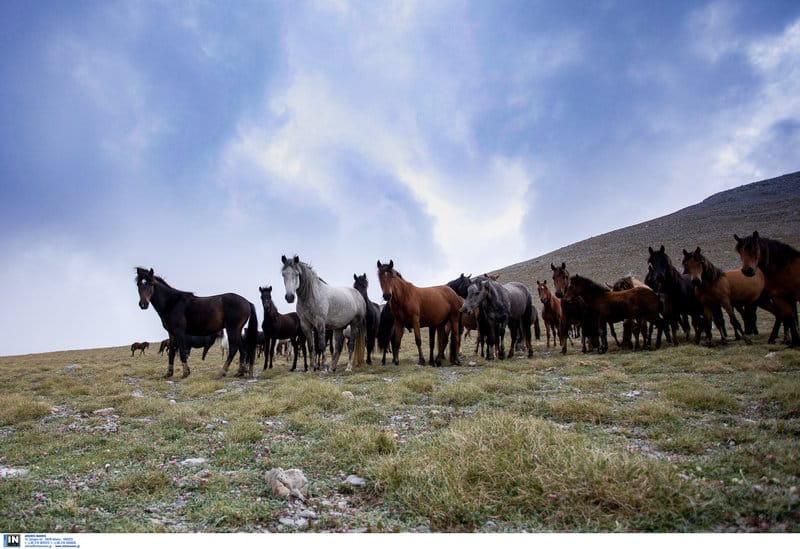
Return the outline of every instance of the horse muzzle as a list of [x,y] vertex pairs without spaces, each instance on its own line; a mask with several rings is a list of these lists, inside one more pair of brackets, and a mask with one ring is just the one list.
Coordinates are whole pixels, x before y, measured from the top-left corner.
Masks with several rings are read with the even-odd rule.
[[139,304],[140,309],[145,310],[148,308],[149,304],[149,302],[145,301],[140,301]]
[[555,292],[555,296],[559,298],[559,299],[563,299],[564,297],[564,296],[563,292],[559,290]]
[[389,302],[390,301],[392,297],[392,293],[384,293],[383,295],[383,299],[387,302]]
[[741,271],[745,276],[750,277],[755,276],[756,272],[755,268],[751,266],[745,266],[747,267],[742,267]]
[[290,304],[294,302],[295,298],[295,295],[293,294],[286,294],[285,297],[286,302]]
[[691,282],[693,287],[700,287],[702,284],[702,280],[699,278],[692,278]]

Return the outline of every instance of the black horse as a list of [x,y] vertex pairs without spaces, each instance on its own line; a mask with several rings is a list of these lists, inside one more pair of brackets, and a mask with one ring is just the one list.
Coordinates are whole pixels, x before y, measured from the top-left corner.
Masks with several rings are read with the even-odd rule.
[[380,306],[376,303],[371,301],[368,296],[368,282],[366,272],[360,276],[354,274],[354,283],[353,287],[361,294],[365,301],[367,313],[366,316],[366,346],[367,356],[366,360],[367,364],[371,365],[371,355],[374,349],[380,320]]
[[[227,359],[218,377],[225,376],[233,358],[238,351],[240,355],[239,369],[236,376],[253,375],[253,365],[255,358],[257,339],[257,319],[255,306],[243,297],[233,293],[228,293],[207,297],[197,297],[193,293],[174,289],[152,270],[139,267],[136,270],[136,280],[139,296],[139,307],[144,310],[152,303],[160,318],[164,327],[177,344],[169,347],[169,365],[165,377],[172,377],[175,352],[179,352],[183,370],[183,378],[189,376],[187,336],[204,336],[215,335],[224,328],[228,334],[230,349]],[[242,341],[242,331],[246,323],[248,325],[246,341]]]
[[[209,350],[217,340],[222,337],[223,331],[221,330],[215,334],[204,336],[199,336],[187,335],[186,338],[187,356],[189,356],[192,348],[203,349],[201,360],[204,361]],[[174,340],[168,340],[168,345],[173,346],[178,344]],[[174,350],[178,350],[177,345]]]
[[[486,337],[487,346],[486,359],[492,361],[495,357],[495,349],[498,358],[505,359],[505,349],[503,340],[505,331],[509,324],[511,309],[511,299],[507,290],[501,285],[493,280],[481,276],[469,286],[467,296],[461,308],[461,313],[470,313],[479,306],[479,328]],[[513,355],[513,342],[511,349]],[[512,331],[512,339],[514,335]]]
[[286,339],[290,340],[293,350],[293,363],[290,371],[296,371],[298,356],[298,347],[302,349],[304,361],[304,371],[308,371],[306,338],[300,324],[299,318],[296,312],[283,314],[278,311],[271,297],[272,285],[265,288],[259,287],[264,314],[262,325],[265,343],[265,349],[264,370],[273,368],[273,360],[277,341]]
[[683,274],[674,266],[670,257],[665,251],[665,247],[662,244],[659,250],[655,250],[651,247],[648,248],[649,256],[647,261],[648,267],[648,273],[645,278],[645,284],[655,291],[659,296],[661,303],[662,313],[672,333],[673,344],[678,344],[677,327],[681,326],[686,336],[686,341],[690,340],[689,317],[695,330],[696,338],[700,336],[699,332],[704,324],[702,320],[702,307],[696,296],[692,285],[691,278],[688,274]]

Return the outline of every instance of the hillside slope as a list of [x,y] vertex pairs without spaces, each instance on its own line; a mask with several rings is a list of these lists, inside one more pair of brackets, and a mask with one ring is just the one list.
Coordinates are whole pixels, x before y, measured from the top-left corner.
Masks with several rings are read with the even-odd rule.
[[580,274],[602,282],[611,282],[631,273],[644,279],[649,246],[656,248],[663,244],[676,265],[680,262],[682,249],[692,250],[699,245],[707,257],[719,267],[725,269],[735,268],[740,264],[738,255],[734,250],[734,233],[743,236],[758,230],[761,235],[783,241],[800,249],[800,171],[779,177],[749,184],[715,194],[701,202],[668,215],[591,238],[559,249],[539,257],[492,271],[501,275],[501,280],[523,282],[535,291],[535,280],[551,279],[550,263],[558,265],[564,260],[571,274]]

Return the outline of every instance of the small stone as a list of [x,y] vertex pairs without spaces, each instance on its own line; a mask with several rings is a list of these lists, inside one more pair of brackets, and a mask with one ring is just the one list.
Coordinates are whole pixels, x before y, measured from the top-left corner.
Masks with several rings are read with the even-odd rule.
[[342,396],[348,399],[353,399],[355,398],[353,393],[350,391],[344,391],[340,394],[342,394]]
[[352,486],[362,486],[366,485],[367,480],[356,475],[350,475],[344,479],[343,483]]
[[95,409],[92,413],[93,415],[104,416],[113,415],[114,411],[115,411],[113,407],[107,407],[109,408],[104,408],[96,410]]
[[75,370],[80,368],[80,365],[75,363],[74,363],[66,366],[65,365],[64,371],[67,372],[71,372]]
[[224,389],[219,389],[215,391],[215,394],[223,394],[228,392],[227,389],[226,389],[222,388]]
[[0,478],[16,478],[20,477],[27,476],[29,472],[29,470],[25,468],[18,468],[0,467]]
[[197,457],[199,458],[187,458],[180,462],[180,465],[184,466],[199,465],[207,462],[207,459],[202,457]]

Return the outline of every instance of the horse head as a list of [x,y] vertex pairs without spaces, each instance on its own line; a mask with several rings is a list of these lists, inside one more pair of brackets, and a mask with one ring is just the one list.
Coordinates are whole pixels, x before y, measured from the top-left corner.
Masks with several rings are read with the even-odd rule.
[[562,262],[561,266],[557,267],[551,262],[551,269],[553,272],[553,279],[556,297],[563,298],[570,284],[570,276],[568,271],[567,271],[565,262]]
[[394,269],[393,259],[392,261],[391,258],[388,264],[382,264],[380,260],[377,261],[378,277],[383,294],[383,299],[388,302],[390,301],[392,297],[395,278],[400,275]]
[[536,284],[537,282],[537,290],[541,303],[545,304],[549,302],[552,294],[547,286],[547,281],[545,280],[541,282],[537,279]]
[[479,278],[467,288],[467,295],[460,310],[463,313],[471,314],[480,304],[487,295],[488,280]]
[[154,271],[152,268],[148,270],[137,266],[136,282],[139,295],[139,307],[144,310],[147,309],[152,298],[155,289],[154,282]]
[[272,286],[270,286],[263,288],[259,285],[259,290],[261,298],[262,304],[266,310],[269,304],[273,304],[271,294],[272,290]]
[[751,277],[756,274],[756,269],[762,259],[761,254],[762,249],[761,242],[758,231],[754,231],[752,236],[748,236],[741,238],[734,234],[736,242],[735,250],[740,256],[742,264],[741,271],[746,276]]
[[283,266],[281,270],[281,274],[284,280],[285,290],[286,290],[285,297],[287,303],[293,303],[295,299],[297,291],[300,285],[301,279],[301,272],[299,256],[295,255],[292,259],[288,259],[284,254],[281,259]]
[[689,275],[693,286],[701,286],[703,281],[702,277],[705,269],[706,261],[704,256],[702,254],[699,246],[691,253],[683,249],[683,259],[682,264],[684,268],[684,273]]

